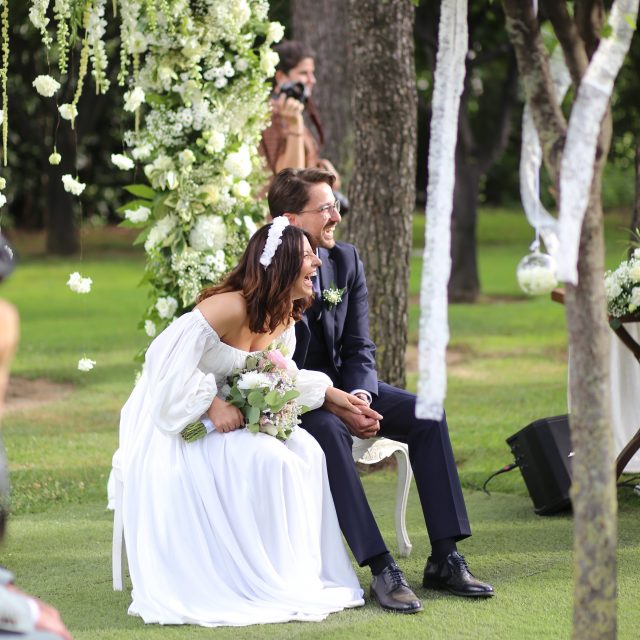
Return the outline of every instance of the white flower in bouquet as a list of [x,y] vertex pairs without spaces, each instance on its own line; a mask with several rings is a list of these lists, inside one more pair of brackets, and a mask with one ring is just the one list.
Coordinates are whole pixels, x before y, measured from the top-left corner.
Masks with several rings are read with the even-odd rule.
[[157,331],[156,326],[154,322],[150,320],[146,320],[144,324],[144,328],[146,335],[152,338],[155,337]]
[[605,278],[604,283],[605,293],[608,300],[612,300],[618,297],[622,292],[622,288],[618,280],[616,273],[609,273]]
[[237,72],[242,73],[246,71],[249,65],[248,61],[244,58],[242,57],[238,57],[235,63],[235,68]]
[[158,299],[155,306],[160,318],[166,319],[170,319],[174,316],[177,309],[178,304],[176,299],[170,296],[166,296]]
[[145,101],[145,94],[144,90],[140,87],[136,87],[129,91],[124,93],[124,111],[135,112]]
[[634,313],[640,306],[640,286],[637,286],[632,289],[628,308],[629,312]]
[[207,153],[212,154],[221,152],[224,148],[226,143],[226,136],[222,133],[218,131],[213,131],[208,134],[205,149]]
[[39,94],[45,97],[52,97],[57,92],[60,87],[60,83],[50,76],[48,75],[40,75],[35,78],[32,84],[36,89]]
[[634,282],[640,282],[640,261],[638,261],[634,258],[632,263],[629,268],[629,278]]
[[157,221],[150,231],[145,242],[145,250],[148,252],[163,242],[176,226],[177,222],[177,217],[172,213]]
[[131,150],[131,154],[135,160],[144,160],[148,158],[151,154],[153,150],[152,146],[148,143],[144,143],[137,146]]
[[148,207],[140,206],[136,209],[128,209],[124,211],[124,217],[128,220],[133,223],[142,223],[147,221],[152,211]]
[[70,274],[69,279],[66,283],[73,292],[80,294],[86,294],[91,291],[92,279],[88,277],[82,277],[79,272],[74,272]]
[[87,372],[93,369],[96,364],[96,361],[85,357],[80,359],[77,366],[78,370],[83,372]]
[[630,313],[635,313],[640,307],[640,256],[640,252],[637,248],[630,259],[622,262],[614,271],[606,271],[604,278],[604,286],[607,299],[607,310],[609,315],[613,317],[620,317]]
[[55,151],[49,156],[48,160],[50,164],[55,166],[60,164],[62,158],[60,154],[56,151]]
[[262,53],[260,60],[260,70],[268,76],[271,76],[275,74],[276,66],[279,61],[279,55],[274,51],[268,49],[264,49]]
[[227,230],[223,220],[220,216],[212,215],[204,215],[198,217],[194,226],[189,235],[189,240],[190,246],[199,251],[214,251],[224,248],[227,236]]
[[224,165],[225,170],[235,178],[244,179],[250,175],[252,169],[251,158],[248,148],[243,144],[238,151],[230,153],[225,160]]
[[178,158],[179,162],[182,166],[189,167],[195,162],[196,158],[194,153],[189,149],[185,149],[178,154]]
[[135,164],[133,160],[127,156],[123,154],[112,154],[111,159],[112,163],[118,168],[122,170],[129,170],[134,168]]
[[213,206],[219,201],[220,195],[220,191],[216,184],[209,183],[203,185],[199,188],[198,192],[201,196],[201,200],[206,204]]
[[85,188],[87,184],[82,183],[75,179],[69,174],[62,175],[62,180],[65,191],[77,196],[81,195]]
[[241,374],[237,382],[238,388],[245,390],[251,390],[263,387],[270,387],[272,382],[267,375],[255,370],[251,370]]
[[66,103],[59,105],[58,110],[61,117],[66,120],[73,120],[78,116],[78,111],[75,105],[70,103]]

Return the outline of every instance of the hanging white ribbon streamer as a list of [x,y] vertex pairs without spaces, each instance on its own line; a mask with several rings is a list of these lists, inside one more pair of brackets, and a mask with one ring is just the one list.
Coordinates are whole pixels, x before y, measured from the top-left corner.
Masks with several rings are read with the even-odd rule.
[[[546,211],[540,200],[539,187],[539,174],[543,158],[538,134],[528,105],[525,105],[523,116],[520,170],[520,187],[521,199],[528,222],[541,236],[549,254],[556,258],[559,242],[557,234],[558,222],[555,217]],[[557,46],[552,55],[550,62],[550,72],[558,102],[562,102],[571,83],[571,78],[565,63],[561,47]]]
[[617,75],[629,48],[634,31],[631,25],[637,18],[639,0],[615,0],[610,13],[609,22],[612,32],[608,37],[602,39],[582,79],[571,113],[561,165],[559,231],[560,249],[558,253],[558,279],[575,285],[578,281],[577,267],[580,237],[583,219],[586,211],[592,179],[596,148],[601,122],[605,114]]
[[449,338],[447,307],[448,301],[447,288],[451,267],[450,249],[451,235],[450,231],[455,179],[455,155],[460,97],[463,89],[465,73],[465,61],[468,49],[467,12],[467,0],[444,0],[441,5],[431,122],[428,167],[429,174],[427,196],[425,242],[421,285],[418,398],[416,408],[416,417],[439,420],[443,414],[443,404],[446,393],[446,348]]

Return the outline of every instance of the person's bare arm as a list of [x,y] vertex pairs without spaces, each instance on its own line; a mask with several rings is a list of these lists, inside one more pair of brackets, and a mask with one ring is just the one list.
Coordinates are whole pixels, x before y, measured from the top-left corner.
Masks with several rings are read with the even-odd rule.
[[19,340],[19,318],[18,313],[14,306],[4,300],[0,300],[0,409],[4,404],[4,400],[9,373],[9,367]]
[[285,131],[286,141],[283,153],[275,160],[276,173],[286,168],[305,168],[304,128],[303,115],[304,105],[299,101],[292,97],[288,97],[283,94],[273,103],[274,112],[278,113],[285,124]]

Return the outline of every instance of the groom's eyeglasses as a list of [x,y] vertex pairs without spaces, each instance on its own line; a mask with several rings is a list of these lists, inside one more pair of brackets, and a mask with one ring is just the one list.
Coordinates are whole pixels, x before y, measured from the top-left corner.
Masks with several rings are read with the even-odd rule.
[[319,214],[330,216],[333,211],[339,214],[341,207],[340,202],[337,198],[333,203],[326,204],[316,209],[305,210],[298,212],[300,214],[309,212],[312,213],[321,213]]

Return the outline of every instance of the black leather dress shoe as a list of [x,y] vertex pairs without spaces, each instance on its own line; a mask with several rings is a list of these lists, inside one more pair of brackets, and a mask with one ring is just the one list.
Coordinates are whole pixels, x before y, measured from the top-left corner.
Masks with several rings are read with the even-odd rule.
[[455,550],[440,562],[435,562],[429,557],[424,572],[423,587],[434,589],[444,589],[458,596],[475,597],[489,597],[494,595],[493,587],[476,579],[469,570],[466,560]]
[[373,579],[370,590],[371,597],[374,598],[383,609],[399,613],[415,613],[422,610],[422,605],[420,601],[410,588],[402,572],[397,565],[393,563],[384,568],[380,574],[373,577]]

